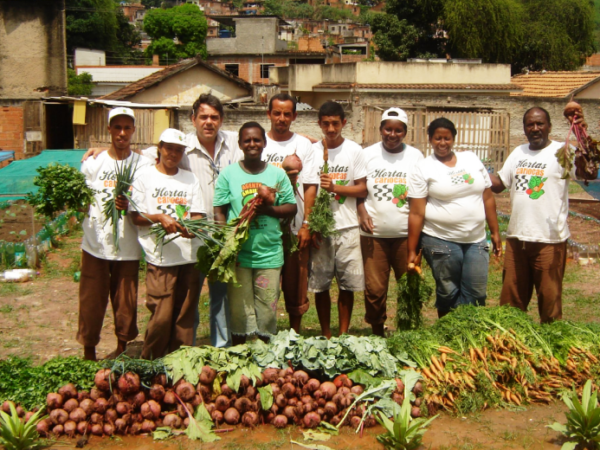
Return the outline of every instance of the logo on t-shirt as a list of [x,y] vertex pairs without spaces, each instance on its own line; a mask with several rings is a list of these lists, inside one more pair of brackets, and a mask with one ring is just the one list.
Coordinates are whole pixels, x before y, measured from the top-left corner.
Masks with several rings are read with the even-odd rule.
[[262,183],[258,182],[249,182],[251,183],[246,183],[241,186],[242,192],[242,205],[244,205],[249,202],[252,198],[254,198],[257,192],[257,190],[261,185],[262,187]]
[[526,160],[522,160],[517,163],[517,167],[515,173],[515,192],[523,191],[533,200],[538,199],[546,192],[542,189],[548,178],[544,177],[545,173],[546,164],[534,162],[529,162]]
[[474,180],[472,176],[464,171],[461,171],[461,173],[456,174],[452,176],[451,180],[453,185],[457,185],[466,183],[467,184],[473,184]]

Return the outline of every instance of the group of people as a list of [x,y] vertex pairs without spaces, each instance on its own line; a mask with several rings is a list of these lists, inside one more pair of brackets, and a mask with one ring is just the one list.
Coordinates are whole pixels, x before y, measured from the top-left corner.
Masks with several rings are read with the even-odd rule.
[[[88,152],[81,169],[96,195],[83,225],[78,341],[84,346],[84,357],[94,360],[109,297],[112,304],[118,341],[115,357],[138,335],[136,311],[139,263],[143,251],[147,263],[146,304],[151,313],[141,357],[158,358],[184,345],[194,345],[199,322],[198,301],[206,275],[194,268],[200,240],[191,236],[177,221],[176,211],[222,223],[235,219],[263,185],[274,189],[274,204],[258,206],[247,239],[237,257],[236,283],[209,282],[211,346],[222,347],[243,343],[250,335],[266,339],[277,331],[277,304],[282,290],[291,328],[300,331],[302,315],[309,309],[308,292],[313,292],[322,334],[331,338],[331,284],[335,278],[338,288],[339,334],[348,333],[356,292],[365,292],[365,319],[376,335],[384,336],[388,287],[391,268],[397,279],[414,269],[424,255],[436,282],[436,307],[440,317],[463,304],[485,305],[490,245],[496,257],[503,253],[493,193],[510,189],[512,214],[508,230],[501,302],[526,310],[535,287],[542,323],[561,318],[561,289],[566,259],[568,183],[554,153],[561,144],[549,140],[551,125],[549,112],[537,107],[527,110],[522,121],[528,142],[512,151],[499,175],[491,174],[472,151],[453,151],[457,129],[446,117],[433,120],[427,130],[433,152],[428,156],[403,142],[409,127],[408,115],[398,107],[384,111],[380,126],[381,141],[365,149],[342,134],[347,121],[341,104],[328,100],[319,109],[318,122],[324,137],[318,140],[290,130],[297,115],[295,98],[281,92],[270,99],[267,113],[271,126],[268,131],[256,122],[245,123],[237,133],[222,130],[224,111],[218,98],[203,93],[194,104],[191,119],[196,131],[187,135],[175,129],[164,130],[157,146],[137,153],[130,148],[136,120],[133,110],[119,107],[109,111],[110,150]],[[121,221],[118,248],[114,246],[112,227],[103,217],[103,204],[111,198],[119,164],[134,164],[137,168],[129,203],[125,197],[116,198],[116,208],[128,212]],[[320,189],[329,192],[336,233],[326,239],[310,231],[310,215]],[[294,187],[281,165],[288,155],[296,155],[303,164]],[[173,240],[163,246],[148,229],[159,223]],[[295,236],[299,245],[297,251],[288,251]],[[486,221],[492,241],[486,239]]]

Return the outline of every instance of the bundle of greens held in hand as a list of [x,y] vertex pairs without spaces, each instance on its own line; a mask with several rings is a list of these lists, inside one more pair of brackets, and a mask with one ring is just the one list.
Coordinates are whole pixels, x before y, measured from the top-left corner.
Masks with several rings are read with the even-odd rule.
[[263,185],[258,188],[256,196],[244,205],[239,216],[230,220],[227,227],[222,228],[213,235],[214,240],[222,242],[222,247],[211,241],[207,241],[205,246],[200,247],[197,254],[198,260],[196,268],[207,275],[208,280],[212,282],[218,281],[226,283],[231,281],[237,283],[235,272],[237,257],[243,244],[247,241],[250,231],[250,226],[256,215],[256,207],[260,205],[274,205],[278,189]]
[[[207,219],[187,219],[189,207],[181,205],[176,205],[176,211],[177,221],[187,233],[208,243],[209,242],[219,247],[223,246],[222,242],[216,239],[213,235],[218,233],[222,230],[223,226]],[[167,239],[168,233],[160,223],[156,223],[150,228],[149,233],[155,236],[156,246],[160,244],[163,246],[180,237],[181,233],[176,233],[171,237]]]
[[397,286],[397,304],[396,321],[398,330],[414,330],[420,328],[423,324],[422,307],[429,299],[433,291],[431,286],[424,279],[420,265],[422,252],[420,251],[414,263],[411,263],[409,272],[404,273],[398,281]]
[[36,194],[30,192],[27,196],[27,200],[32,206],[36,208],[36,212],[45,216],[50,219],[54,218],[57,213],[69,209],[77,211],[85,208],[94,202],[94,197],[95,191],[87,185],[84,174],[69,165],[51,164],[46,167],[39,167],[37,171],[39,175],[34,178],[34,185],[40,187]]
[[119,249],[119,222],[122,216],[126,216],[126,210],[117,210],[116,203],[116,198],[122,196],[126,198],[129,203],[135,210],[139,212],[139,208],[131,198],[130,191],[137,169],[139,158],[133,158],[128,162],[124,160],[116,163],[115,180],[115,187],[113,191],[113,195],[109,200],[105,202],[103,209],[103,214],[105,218],[105,223],[110,220],[113,228],[113,242],[117,252]]
[[560,165],[565,169],[561,179],[569,179],[573,164],[573,157],[570,146],[569,139],[572,132],[575,136],[577,141],[577,147],[575,151],[576,158],[575,163],[578,167],[578,175],[584,177],[587,185],[587,180],[595,178],[600,164],[600,157],[599,142],[593,139],[587,134],[585,122],[581,120],[583,117],[583,112],[581,106],[576,102],[570,101],[565,108],[564,114],[571,124],[565,145],[557,151],[556,156]]
[[[329,192],[324,189],[320,189],[309,217],[309,231],[312,233],[318,233],[322,238],[326,238],[336,234],[335,225],[335,221],[331,205],[331,196]],[[329,173],[328,168],[328,150],[325,140],[323,140],[324,154],[324,160],[323,173]]]

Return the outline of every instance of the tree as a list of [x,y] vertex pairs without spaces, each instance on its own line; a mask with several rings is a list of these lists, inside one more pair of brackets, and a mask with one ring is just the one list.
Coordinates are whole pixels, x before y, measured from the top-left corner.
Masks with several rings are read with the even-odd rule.
[[92,81],[92,77],[88,72],[84,72],[79,75],[77,75],[75,70],[69,68],[67,69],[68,75],[68,95],[81,96],[91,96],[93,87]]
[[183,4],[183,5],[164,10],[160,9],[153,9],[147,12],[144,19],[144,29],[153,41],[144,53],[148,58],[155,54],[160,55],[162,64],[180,59],[200,55],[205,58],[207,56],[205,42],[207,31],[207,22],[202,11],[196,6],[192,4]]
[[378,14],[372,19],[371,26],[374,33],[373,41],[377,47],[377,54],[382,60],[389,61],[404,61],[412,56],[416,56],[416,49],[418,44],[419,30],[414,26],[408,24],[407,20],[400,20],[395,15],[385,14]]
[[139,64],[144,57],[143,52],[134,48],[137,47],[141,44],[141,36],[134,26],[130,23],[121,10],[118,10],[116,14],[117,24],[117,33],[116,31],[117,40],[116,44],[110,54],[111,55],[109,61],[113,64],[120,64],[124,65],[135,64]]
[[117,25],[116,12],[117,6],[113,0],[66,0],[66,28],[67,52],[72,55],[75,48],[79,47],[96,49],[101,50],[112,50],[117,43]]

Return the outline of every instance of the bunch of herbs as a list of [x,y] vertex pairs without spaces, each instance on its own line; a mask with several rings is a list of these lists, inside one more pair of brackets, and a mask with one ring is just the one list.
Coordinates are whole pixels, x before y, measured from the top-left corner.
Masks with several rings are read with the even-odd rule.
[[[330,193],[324,189],[320,189],[308,219],[309,223],[309,232],[319,234],[322,238],[326,238],[336,234],[335,221],[331,205],[332,197]],[[323,139],[324,157],[323,173],[329,173],[328,166],[328,151],[326,141]]]

